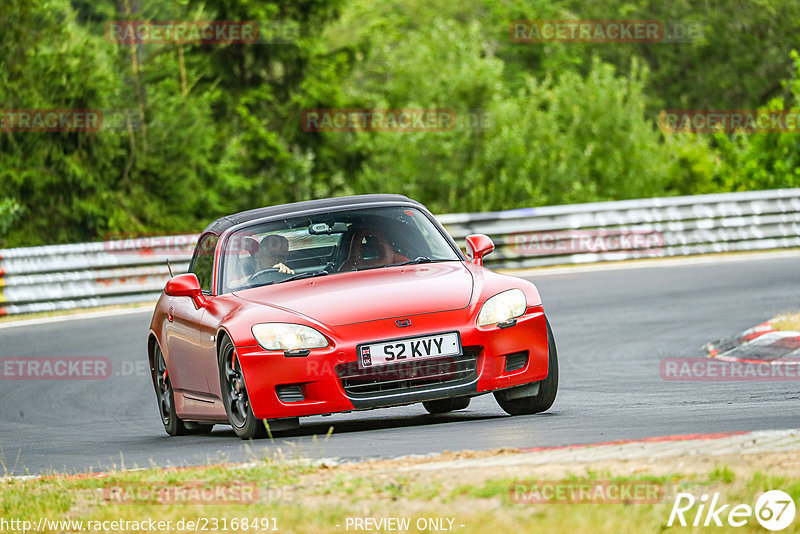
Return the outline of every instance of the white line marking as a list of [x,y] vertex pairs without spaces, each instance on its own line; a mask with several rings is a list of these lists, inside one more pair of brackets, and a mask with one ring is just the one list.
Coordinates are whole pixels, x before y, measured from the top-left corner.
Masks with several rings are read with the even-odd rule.
[[578,264],[570,266],[549,267],[545,266],[536,268],[522,269],[500,269],[496,272],[521,277],[538,277],[567,274],[600,271],[622,270],[657,267],[686,266],[716,263],[727,263],[739,261],[745,261],[784,258],[800,257],[800,250],[728,255],[706,255],[670,258],[639,260],[630,260],[619,262],[610,262],[595,264]]
[[15,327],[32,326],[57,322],[78,320],[102,318],[148,312],[152,313],[154,309],[154,304],[132,308],[126,308],[115,310],[95,311],[70,315],[57,316],[17,321],[4,322],[0,322],[0,329]]

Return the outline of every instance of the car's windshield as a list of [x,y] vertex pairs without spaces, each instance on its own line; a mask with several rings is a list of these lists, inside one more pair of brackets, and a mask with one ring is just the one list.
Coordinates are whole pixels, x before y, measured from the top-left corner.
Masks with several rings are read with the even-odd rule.
[[231,234],[225,242],[222,258],[223,292],[227,292],[288,281],[295,279],[406,264],[460,260],[459,255],[427,216],[415,208],[405,207],[384,207],[353,210],[309,216],[289,218],[244,228]]

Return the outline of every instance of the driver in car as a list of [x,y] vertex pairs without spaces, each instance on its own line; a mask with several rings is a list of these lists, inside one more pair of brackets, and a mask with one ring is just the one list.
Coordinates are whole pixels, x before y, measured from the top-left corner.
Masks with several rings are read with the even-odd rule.
[[261,240],[255,256],[256,264],[256,272],[271,268],[278,269],[279,273],[290,274],[295,274],[295,271],[284,264],[288,256],[289,244],[288,240],[283,236],[273,234],[265,237]]
[[[259,242],[252,238],[248,238],[247,247],[237,255],[235,261],[233,261],[228,275],[230,279],[229,283],[231,287],[243,287],[252,285],[255,276],[265,271],[287,274],[295,274],[294,270],[284,264],[288,255],[289,243],[285,237],[278,235],[270,235],[263,238]],[[246,257],[240,255],[246,253]]]

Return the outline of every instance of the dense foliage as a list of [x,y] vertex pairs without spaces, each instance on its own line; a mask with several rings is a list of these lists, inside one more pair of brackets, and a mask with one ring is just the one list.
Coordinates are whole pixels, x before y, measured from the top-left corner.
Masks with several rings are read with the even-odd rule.
[[[326,196],[378,192],[402,192],[427,204],[436,212],[499,210],[526,206],[697,193],[800,186],[800,143],[796,134],[664,134],[657,125],[658,110],[665,108],[734,109],[789,109],[800,99],[800,60],[793,50],[799,48],[800,3],[787,0],[702,1],[606,0],[554,2],[550,0],[303,0],[293,1],[231,0],[3,0],[0,4],[0,100],[1,109],[101,109],[114,118],[99,131],[31,132],[0,128],[0,247],[100,239],[110,234],[195,232],[220,215],[253,207]],[[525,44],[509,40],[509,22],[522,19],[653,19],[682,22],[702,31],[689,42],[622,44],[559,43]],[[251,44],[119,44],[106,39],[106,24],[115,20],[251,20],[291,29],[286,38]],[[301,128],[302,110],[320,108],[440,108],[454,111],[455,127],[441,131],[308,132]]]

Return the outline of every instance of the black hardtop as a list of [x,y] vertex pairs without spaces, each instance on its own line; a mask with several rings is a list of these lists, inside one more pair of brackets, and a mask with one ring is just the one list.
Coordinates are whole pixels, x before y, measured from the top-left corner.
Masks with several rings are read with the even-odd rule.
[[373,205],[400,204],[409,204],[424,208],[421,204],[402,195],[390,194],[371,194],[330,198],[298,202],[253,209],[222,217],[208,225],[202,234],[209,233],[220,234],[229,228],[247,222],[267,218],[298,215],[305,212],[331,210],[335,211],[341,208],[362,207]]

